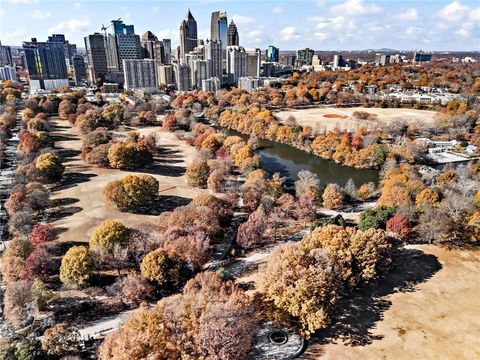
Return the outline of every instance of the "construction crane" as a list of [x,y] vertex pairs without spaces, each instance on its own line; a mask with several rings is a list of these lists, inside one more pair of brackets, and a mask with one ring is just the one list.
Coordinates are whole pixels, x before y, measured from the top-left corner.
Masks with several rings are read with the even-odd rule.
[[[113,26],[113,21],[110,25],[106,26],[103,24],[102,23],[101,31],[104,31],[105,36],[106,34],[106,30],[112,26]],[[116,20],[111,20],[114,21],[120,21],[123,19],[119,18]]]

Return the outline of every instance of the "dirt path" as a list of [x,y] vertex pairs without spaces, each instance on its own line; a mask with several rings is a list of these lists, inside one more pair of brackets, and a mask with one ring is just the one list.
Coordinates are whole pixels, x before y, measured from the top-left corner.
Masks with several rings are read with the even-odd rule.
[[141,129],[142,133],[149,133],[155,131],[159,136],[159,144],[162,148],[162,152],[154,165],[143,172],[127,171],[111,169],[102,169],[91,166],[80,159],[80,153],[82,142],[78,130],[65,121],[52,119],[55,129],[52,133],[56,140],[55,145],[63,159],[66,170],[62,182],[53,189],[52,199],[60,206],[55,209],[50,216],[53,225],[62,230],[59,236],[59,241],[88,241],[91,233],[96,226],[106,219],[116,219],[131,227],[140,228],[142,224],[155,222],[156,215],[142,215],[123,212],[105,206],[102,193],[104,187],[109,181],[122,178],[127,175],[146,173],[156,177],[160,183],[160,200],[165,210],[170,210],[178,206],[187,204],[191,198],[201,191],[187,186],[184,173],[186,165],[195,158],[195,149],[191,147],[171,133],[161,131],[157,128]]
[[[424,360],[435,359],[480,359],[480,285],[478,278],[480,271],[480,250],[450,250],[436,246],[423,245],[410,248],[421,250],[406,258],[403,268],[395,270],[393,275],[379,291],[367,295],[361,294],[353,300],[351,309],[343,314],[333,328],[312,341],[300,359],[369,359],[405,359],[409,360],[420,359]],[[403,288],[400,279],[407,273],[407,282],[419,280],[419,284]],[[358,345],[345,345],[349,343]]]

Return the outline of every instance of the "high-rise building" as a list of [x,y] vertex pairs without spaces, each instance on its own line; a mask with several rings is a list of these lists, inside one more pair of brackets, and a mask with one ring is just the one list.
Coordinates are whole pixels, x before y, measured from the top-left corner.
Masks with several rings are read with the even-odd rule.
[[295,67],[296,63],[296,55],[286,55],[282,57],[281,62],[285,65]]
[[305,65],[310,65],[312,64],[312,60],[314,53],[314,51],[312,49],[306,48],[297,51],[297,63],[299,67]]
[[141,40],[142,54],[143,58],[154,59],[163,64],[165,61],[165,55],[164,46],[163,42],[158,40],[158,39],[151,31],[147,31],[142,35]]
[[214,92],[219,90],[221,85],[221,80],[217,77],[212,77],[202,81],[202,91],[206,92],[207,91],[212,91]]
[[84,37],[85,44],[87,63],[87,72],[88,78],[91,83],[95,83],[96,79],[99,78],[105,79],[105,77],[108,72],[107,60],[106,41],[104,35],[99,33],[95,33]]
[[61,34],[53,34],[50,36],[48,36],[48,42],[57,42],[63,44],[64,50],[64,55],[67,60],[69,66],[73,66],[73,58],[77,53],[77,48],[75,44],[70,44],[68,40],[65,39],[65,35]]
[[116,36],[112,34],[106,34],[104,39],[105,43],[106,54],[107,64],[107,68],[109,73],[119,72],[120,71],[120,67],[117,48],[117,43]]
[[10,46],[5,46],[1,45],[1,40],[0,42],[0,66],[4,66],[8,65],[12,66],[14,65]]
[[390,63],[390,55],[386,54],[377,53],[375,56],[375,65],[380,65],[385,66]]
[[124,88],[127,90],[140,90],[146,93],[151,94],[158,91],[157,72],[157,61],[153,59],[123,59],[124,77]]
[[202,88],[202,81],[208,79],[210,76],[209,66],[210,61],[208,60],[204,60],[198,59],[193,61],[192,72],[192,87],[201,90]]
[[413,61],[414,63],[419,62],[428,62],[432,60],[432,54],[428,54],[423,52],[416,52],[415,50],[413,57]]
[[51,90],[59,88],[64,86],[68,86],[68,79],[66,63],[64,55],[64,51],[63,44],[56,42],[37,42],[36,38],[32,38],[30,42],[23,42],[23,48],[25,55],[29,77],[30,90],[39,90],[37,89]]
[[113,35],[130,34],[134,34],[134,25],[128,25],[124,24],[122,20],[118,19],[119,20],[113,20],[111,21],[112,25],[112,33]]
[[228,28],[227,39],[227,45],[230,46],[238,46],[239,44],[239,37],[237,28],[235,24],[232,20]]
[[163,39],[162,41],[163,43],[165,60],[164,58],[164,64],[171,64],[172,62],[172,56],[171,43],[171,39]]
[[15,82],[17,81],[16,68],[12,66],[8,65],[4,66],[1,66],[0,69],[0,80],[9,80]]
[[175,82],[176,87],[178,91],[188,91],[190,88],[191,78],[190,80],[191,74],[190,69],[188,65],[186,64],[174,64],[173,66]]
[[269,45],[266,51],[266,61],[269,62],[278,62],[279,60],[279,48]]
[[246,57],[246,76],[255,77],[259,77],[260,75],[261,52],[261,50],[257,48],[252,48],[254,49],[245,49]]
[[87,79],[87,74],[84,60],[83,56],[79,55],[75,55],[73,58],[73,71],[75,80],[75,84],[78,85],[86,81]]
[[173,70],[173,66],[172,65],[168,65],[158,64],[157,69],[158,80],[158,84],[163,86],[167,86],[175,83]]
[[333,69],[335,69],[341,67],[345,67],[346,64],[344,59],[342,55],[340,54],[335,54],[333,58],[333,62],[332,65]]
[[227,46],[227,60],[226,64],[227,66],[227,70],[228,82],[233,85],[233,84],[237,84],[238,78],[246,76],[246,53],[244,48],[240,46]]
[[221,41],[223,49],[226,49],[227,43],[228,24],[227,19],[227,14],[228,13],[224,12],[217,11],[212,13],[211,20],[211,40]]
[[222,79],[223,67],[223,51],[222,49],[223,45],[221,41],[215,40],[209,40],[207,39],[205,43],[205,60],[209,60],[210,72],[210,77],[217,77],[218,79]]
[[123,72],[123,60],[134,59],[141,59],[142,57],[140,39],[138,35],[127,33],[129,34],[117,34],[116,36],[117,52],[118,56],[119,70]]
[[180,60],[184,62],[184,56],[194,49],[197,45],[198,40],[197,35],[197,24],[193,16],[189,10],[185,18],[180,25]]
[[[133,25],[127,25],[120,20],[112,20],[112,33],[106,36],[107,65],[110,73],[123,71],[123,59],[142,59],[142,49],[139,36],[135,34]],[[120,79],[124,77],[121,75]]]
[[243,90],[250,91],[252,91],[256,89],[260,86],[260,79],[257,77],[240,77],[238,81],[238,87]]

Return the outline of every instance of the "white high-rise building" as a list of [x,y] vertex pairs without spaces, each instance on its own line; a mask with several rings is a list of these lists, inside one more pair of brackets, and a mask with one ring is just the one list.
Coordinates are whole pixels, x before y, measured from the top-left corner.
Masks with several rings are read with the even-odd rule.
[[201,89],[202,87],[202,81],[209,78],[210,76],[209,65],[210,67],[210,61],[208,60],[195,60],[193,61],[192,72],[192,79],[193,87],[197,89]]
[[173,67],[174,71],[175,83],[176,86],[178,91],[186,91],[190,90],[191,78],[191,74],[190,67],[186,64],[174,64]]
[[126,90],[141,90],[149,94],[154,93],[158,91],[157,72],[157,61],[153,59],[123,59],[124,79],[124,86]]
[[223,69],[224,52],[222,49],[223,45],[221,41],[213,40],[209,40],[207,39],[205,43],[205,59],[210,61],[210,76],[215,77],[222,79]]
[[16,70],[15,67],[6,65],[8,66],[4,66],[0,67],[0,80],[9,80],[14,82],[18,81],[17,80]]
[[227,46],[227,64],[226,64],[228,79],[229,84],[237,84],[239,78],[246,75],[246,58],[247,60],[245,49],[241,46]]
[[203,80],[202,83],[202,91],[210,91],[215,92],[219,90],[221,85],[221,82],[219,78],[217,77],[211,77],[211,78]]
[[173,66],[171,65],[165,65],[159,64],[157,67],[158,83],[159,85],[163,85],[167,86],[175,83],[173,70]]
[[261,76],[260,75],[261,51],[257,48],[254,48],[250,49],[245,49],[246,55],[246,76],[257,77]]

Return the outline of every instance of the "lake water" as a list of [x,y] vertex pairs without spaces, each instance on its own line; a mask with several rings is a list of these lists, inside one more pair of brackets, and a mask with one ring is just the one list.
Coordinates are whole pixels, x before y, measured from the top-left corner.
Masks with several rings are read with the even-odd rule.
[[[332,161],[326,160],[314,155],[287,145],[266,140],[260,140],[257,152],[261,156],[262,164],[262,168],[270,173],[279,172],[281,176],[286,178],[286,186],[292,186],[297,177],[298,172],[302,170],[308,170],[318,175],[322,185],[329,183],[336,183],[343,187],[350,177],[357,187],[366,182],[373,182],[378,186],[379,176],[379,170],[358,169],[351,167],[340,165]],[[239,133],[233,130],[227,129],[221,129],[229,135],[237,135],[248,140],[248,136]]]

